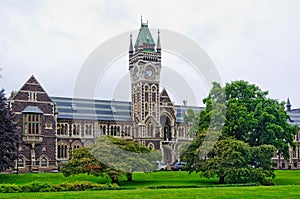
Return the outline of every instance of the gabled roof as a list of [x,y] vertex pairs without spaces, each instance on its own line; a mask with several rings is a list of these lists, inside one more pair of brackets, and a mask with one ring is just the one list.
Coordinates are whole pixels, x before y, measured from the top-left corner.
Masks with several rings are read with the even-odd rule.
[[25,83],[18,92],[17,92],[13,95],[11,100],[24,100],[24,95],[21,93],[35,92],[42,93],[43,95],[43,97],[38,101],[37,102],[41,101],[46,102],[52,102],[50,98],[42,86],[37,80],[33,74]]
[[165,88],[164,87],[160,94],[160,104],[163,106],[173,106],[173,104]]

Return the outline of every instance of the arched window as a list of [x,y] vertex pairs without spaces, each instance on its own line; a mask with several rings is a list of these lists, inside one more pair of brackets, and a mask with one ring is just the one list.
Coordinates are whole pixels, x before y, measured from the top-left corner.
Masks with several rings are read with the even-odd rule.
[[148,124],[147,133],[147,137],[152,137],[153,133],[153,128],[152,124]]
[[79,136],[80,134],[80,128],[81,130],[80,125],[81,124],[73,124],[72,128],[72,132],[73,136]]
[[124,129],[125,133],[124,136],[131,136],[131,127],[129,126],[125,126]]
[[61,159],[65,159],[68,158],[68,148],[69,148],[67,143],[61,142],[62,143],[58,143],[57,148],[57,158]]
[[73,143],[72,146],[72,150],[77,149],[83,146],[82,145],[80,142],[77,141]]
[[154,150],[155,148],[154,144],[151,142],[150,142],[147,147],[151,150]]
[[112,125],[110,128],[110,135],[113,136],[114,134],[114,127]]
[[25,167],[25,160],[23,158],[19,157],[17,163],[19,168],[21,168]]
[[178,132],[178,137],[184,137],[184,128],[183,127],[179,127]]
[[116,131],[116,135],[119,136],[120,136],[120,126],[117,126]]
[[69,124],[63,123],[59,124],[57,126],[57,135],[64,135],[62,136],[68,135],[69,130],[68,125]]
[[86,124],[85,127],[85,135],[90,136],[92,136],[93,128],[92,124]]
[[47,167],[48,165],[48,159],[46,157],[42,157],[40,161],[40,166],[43,167]]
[[106,135],[106,126],[104,125],[100,125],[99,127],[101,135]]

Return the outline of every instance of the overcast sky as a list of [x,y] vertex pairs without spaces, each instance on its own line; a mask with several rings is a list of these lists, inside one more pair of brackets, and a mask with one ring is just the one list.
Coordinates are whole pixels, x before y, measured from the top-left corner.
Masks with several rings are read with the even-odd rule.
[[[84,62],[95,49],[104,42],[115,36],[125,32],[138,29],[140,25],[140,17],[142,13],[144,21],[148,20],[150,28],[168,29],[184,35],[196,42],[203,48],[214,63],[223,81],[228,82],[242,79],[256,84],[264,90],[269,90],[270,97],[281,100],[285,100],[289,97],[294,108],[300,106],[299,78],[300,72],[300,27],[299,23],[300,15],[300,1],[294,0],[223,0],[165,1],[109,0],[105,1],[95,0],[78,0],[74,1],[60,0],[38,1],[26,0],[0,0],[0,49],[1,87],[5,88],[7,95],[13,90],[18,90],[33,73],[50,96],[72,96],[78,74]],[[124,75],[111,72],[108,76],[108,84],[104,87],[114,86]],[[127,54],[113,64],[120,68],[119,73],[127,73]],[[103,92],[95,97],[110,99],[115,97],[111,92]],[[163,56],[163,65],[169,62],[168,56]],[[202,93],[197,98],[205,97],[208,91]],[[171,63],[185,65],[179,60],[175,61]],[[119,100],[129,100],[129,96]],[[163,34],[162,39],[162,49],[163,47]]]

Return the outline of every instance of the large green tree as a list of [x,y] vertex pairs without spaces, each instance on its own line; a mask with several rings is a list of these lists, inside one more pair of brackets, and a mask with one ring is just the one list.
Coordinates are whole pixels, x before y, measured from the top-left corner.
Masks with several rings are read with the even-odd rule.
[[[263,182],[262,178],[273,176],[270,158],[275,150],[287,159],[289,158],[289,146],[295,146],[293,142],[297,127],[291,125],[286,121],[290,118],[284,109],[284,103],[267,97],[268,92],[262,90],[258,87],[245,81],[236,81],[228,83],[223,88],[219,83],[214,83],[212,88],[208,97],[203,100],[206,105],[206,109],[199,113],[198,118],[192,129],[196,131],[197,135],[192,144],[182,158],[185,158],[195,171],[202,171],[204,176],[209,177],[216,174],[220,179],[220,183],[229,182],[239,182],[246,178],[249,180]],[[248,178],[256,173],[260,178]],[[213,165],[218,165],[219,168],[213,169]],[[256,172],[262,171],[259,176]],[[239,161],[244,164],[237,165]],[[246,148],[249,153],[245,153]],[[236,153],[229,152],[234,150]],[[224,155],[227,159],[222,158]],[[240,173],[237,171],[244,171]]]
[[95,144],[90,145],[85,148],[75,149],[72,155],[72,158],[69,162],[62,165],[62,171],[66,177],[67,176],[82,173],[86,173],[96,175],[106,176],[110,177],[113,183],[118,183],[118,179],[124,175],[126,175],[128,181],[132,181],[132,172],[137,171],[149,172],[154,170],[156,165],[155,162],[161,160],[161,156],[159,152],[151,150],[144,146],[132,141],[127,141],[123,139],[116,138],[109,136],[101,136],[100,138],[96,139]]
[[6,101],[7,101],[6,97],[5,96],[3,88],[0,92],[0,150],[0,171],[2,171],[10,168],[14,166],[14,162],[17,158],[18,135],[16,131],[16,126],[13,122],[12,118],[13,116],[10,110],[8,109]]

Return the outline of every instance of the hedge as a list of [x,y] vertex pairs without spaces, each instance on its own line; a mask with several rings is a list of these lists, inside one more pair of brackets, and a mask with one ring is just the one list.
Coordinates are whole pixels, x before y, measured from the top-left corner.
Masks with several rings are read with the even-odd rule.
[[49,192],[70,191],[75,191],[94,190],[111,190],[120,189],[120,187],[116,184],[98,184],[85,181],[79,182],[69,183],[53,184],[43,183],[35,181],[29,184],[22,185],[10,184],[0,184],[0,193],[8,193],[29,192]]

